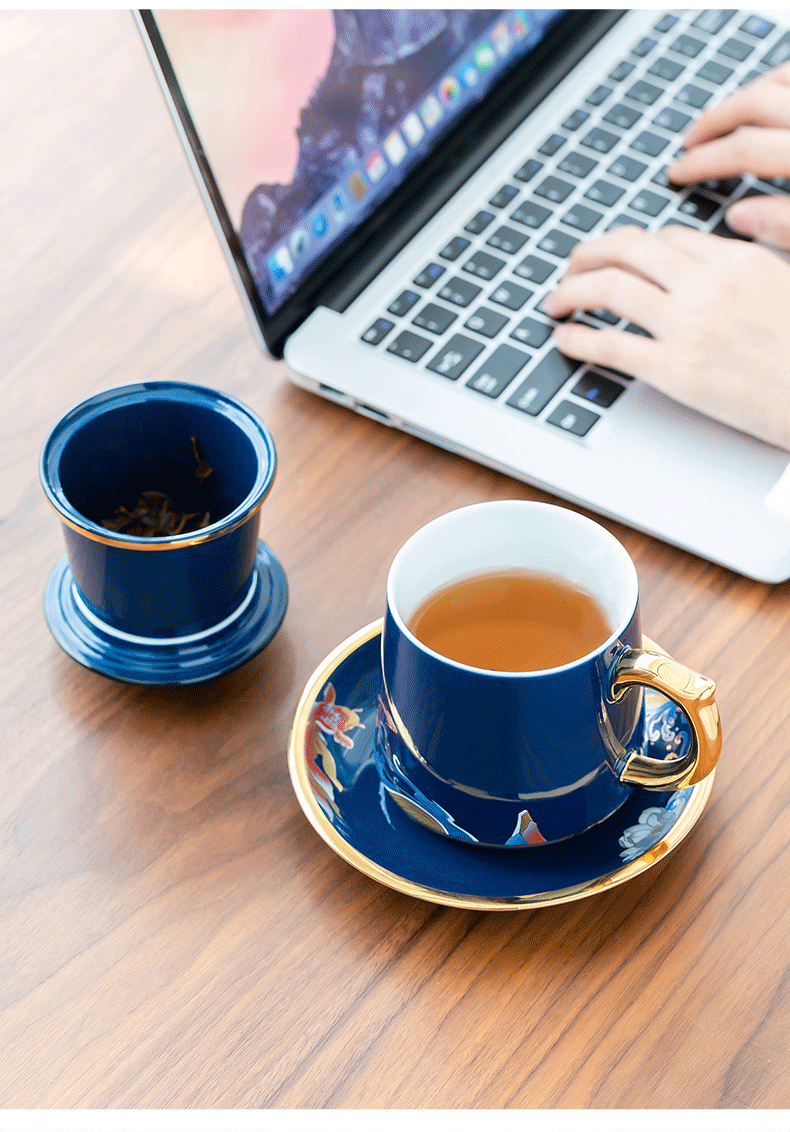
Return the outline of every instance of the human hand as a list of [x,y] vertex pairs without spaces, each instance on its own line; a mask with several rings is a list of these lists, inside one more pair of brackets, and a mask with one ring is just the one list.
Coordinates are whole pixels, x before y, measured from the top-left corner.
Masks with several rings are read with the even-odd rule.
[[790,449],[790,267],[780,256],[758,245],[717,237],[682,226],[668,226],[654,233],[626,226],[574,247],[569,268],[556,290],[544,299],[545,312],[558,319],[575,310],[605,308],[650,332],[652,338],[617,329],[595,329],[570,322],[554,330],[556,347],[569,356],[632,374],[686,405],[777,446]]
[[[790,63],[785,63],[748,84],[700,116],[683,137],[685,154],[668,166],[666,173],[672,181],[684,184],[745,173],[766,177],[790,177]],[[790,248],[790,199],[771,195],[750,197],[731,206],[726,215],[727,223],[734,231],[778,247]]]

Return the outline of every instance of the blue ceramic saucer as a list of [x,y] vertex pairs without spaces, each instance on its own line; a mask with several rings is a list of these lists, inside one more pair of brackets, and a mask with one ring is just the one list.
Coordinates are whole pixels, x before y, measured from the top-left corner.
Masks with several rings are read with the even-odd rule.
[[[406,815],[385,788],[375,766],[375,742],[380,685],[380,639],[382,623],[379,619],[337,647],[312,675],[297,708],[289,742],[289,769],[296,795],[305,815],[324,841],[342,858],[369,877],[397,890],[438,904],[484,910],[510,910],[561,904],[610,889],[646,871],[667,856],[693,828],[709,798],[714,778],[713,773],[700,784],[677,791],[659,792],[636,788],[617,813],[587,832],[557,844],[525,848],[479,848],[441,836]],[[660,695],[645,692],[646,720],[650,739],[648,753],[664,759],[690,737],[682,714]]]
[[260,542],[248,592],[235,614],[208,632],[180,638],[164,643],[111,630],[92,614],[80,597],[66,555],[62,556],[51,573],[45,592],[45,615],[55,640],[71,657],[92,670],[125,682],[144,685],[185,685],[204,681],[228,672],[249,660],[269,643],[279,628],[287,608],[288,590],[284,570],[272,550]]

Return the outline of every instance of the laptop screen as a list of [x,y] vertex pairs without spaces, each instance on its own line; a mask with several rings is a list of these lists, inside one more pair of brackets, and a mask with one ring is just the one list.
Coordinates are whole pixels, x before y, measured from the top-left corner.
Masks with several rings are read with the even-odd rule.
[[402,182],[410,169],[427,156],[450,127],[479,102],[497,81],[534,49],[564,10],[271,10],[158,10],[154,16],[185,102],[266,311],[273,315],[316,266]]

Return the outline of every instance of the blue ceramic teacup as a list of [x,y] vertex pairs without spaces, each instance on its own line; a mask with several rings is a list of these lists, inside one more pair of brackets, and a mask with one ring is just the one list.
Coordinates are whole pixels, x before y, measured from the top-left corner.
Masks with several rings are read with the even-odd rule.
[[[69,577],[46,610],[54,633],[67,650],[88,665],[125,679],[125,672],[84,657],[69,645],[69,635],[92,635],[100,642],[93,651],[112,653],[126,648],[126,661],[145,667],[148,654],[155,658],[149,682],[184,682],[220,672],[224,659],[215,656],[207,662],[207,640],[228,642],[228,633],[245,624],[248,638],[240,647],[248,651],[261,641],[261,587],[269,584],[268,574],[260,570],[259,522],[261,506],[272,484],[276,467],[275,448],[269,431],[256,414],[234,397],[201,386],[158,380],[107,390],[76,406],[57,423],[43,446],[39,473],[46,496],[63,523]],[[151,490],[168,494],[179,512],[208,513],[208,526],[150,537],[109,529],[104,524],[119,508],[134,509],[140,495]],[[172,659],[158,675],[153,670],[166,655]],[[278,624],[284,611],[284,596],[279,595]],[[246,658],[236,649],[231,658],[237,663]],[[149,683],[146,673],[129,676]],[[256,626],[246,625],[255,609]]]
[[[624,547],[599,524],[564,507],[520,501],[501,501],[465,507],[434,520],[411,537],[396,555],[388,575],[386,615],[382,637],[382,686],[376,760],[385,789],[413,817],[446,836],[486,846],[526,846],[558,841],[583,832],[608,817],[625,801],[634,786],[673,790],[699,782],[713,770],[720,752],[721,736],[714,684],[658,651],[643,649],[636,570]],[[528,571],[557,578],[592,595],[604,611],[612,632],[599,648],[561,666],[540,671],[506,672],[476,668],[444,657],[418,640],[407,626],[416,611],[436,590],[468,576],[512,570]],[[642,687],[657,689],[678,703],[690,721],[693,738],[690,748],[667,762],[647,756]]]

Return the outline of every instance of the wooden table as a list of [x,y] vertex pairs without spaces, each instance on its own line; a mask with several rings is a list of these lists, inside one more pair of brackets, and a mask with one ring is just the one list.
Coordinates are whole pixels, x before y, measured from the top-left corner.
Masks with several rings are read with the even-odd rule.
[[[757,584],[610,522],[640,570],[645,630],[674,654],[717,679],[726,743],[710,804],[697,826],[664,866],[599,896],[546,910],[486,913],[439,907],[379,886],[334,856],[304,819],[287,777],[286,744],[295,705],[311,672],[339,641],[381,614],[385,575],[395,550],[419,525],[453,507],[493,498],[543,498],[538,492],[300,392],[257,350],[131,17],[125,12],[0,13],[2,294],[2,761],[0,765],[0,1107],[396,1108],[784,1108],[790,1105],[790,901],[790,695],[790,588]],[[273,644],[238,671],[200,687],[154,690],[117,684],[74,663],[54,643],[42,615],[42,591],[63,543],[37,481],[37,452],[54,421],[72,404],[107,386],[153,378],[188,380],[228,390],[264,417],[278,444],[279,478],[263,512],[262,533],[288,571],[292,602]]]

